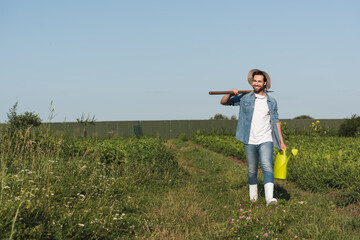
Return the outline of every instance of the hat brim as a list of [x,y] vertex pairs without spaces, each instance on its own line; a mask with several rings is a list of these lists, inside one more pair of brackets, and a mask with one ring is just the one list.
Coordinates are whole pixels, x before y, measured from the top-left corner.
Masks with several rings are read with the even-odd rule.
[[271,80],[269,75],[264,71],[257,69],[253,69],[249,71],[248,76],[248,81],[251,86],[252,86],[253,77],[253,73],[259,71],[263,72],[266,77],[267,81],[266,88],[266,90],[270,89],[271,85]]

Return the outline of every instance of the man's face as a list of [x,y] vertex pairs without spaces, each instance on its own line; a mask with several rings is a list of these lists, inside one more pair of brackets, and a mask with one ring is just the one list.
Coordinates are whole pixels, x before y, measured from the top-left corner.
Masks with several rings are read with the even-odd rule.
[[255,75],[253,78],[252,85],[255,93],[259,93],[265,90],[266,84],[266,82],[264,82],[264,76],[260,75]]

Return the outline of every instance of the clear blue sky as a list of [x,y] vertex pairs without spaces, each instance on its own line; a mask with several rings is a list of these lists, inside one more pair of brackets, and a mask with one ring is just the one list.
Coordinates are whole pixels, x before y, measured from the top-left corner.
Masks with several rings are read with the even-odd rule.
[[247,82],[247,74],[250,69],[257,68],[267,71],[272,79],[272,94],[278,101],[280,118],[291,118],[305,114],[317,118],[345,118],[359,113],[360,23],[360,1],[272,1],[168,0],[100,1],[82,0],[40,1],[12,1],[0,0],[0,77],[2,90],[0,96],[0,123],[7,120],[6,112],[18,101],[18,113],[29,111],[38,113],[44,122],[48,120],[51,101],[55,110],[55,122],[74,121],[83,114],[95,114],[97,121],[207,119],[219,113],[229,116],[238,114],[238,108],[219,105],[221,96],[208,96],[209,90],[252,89]]

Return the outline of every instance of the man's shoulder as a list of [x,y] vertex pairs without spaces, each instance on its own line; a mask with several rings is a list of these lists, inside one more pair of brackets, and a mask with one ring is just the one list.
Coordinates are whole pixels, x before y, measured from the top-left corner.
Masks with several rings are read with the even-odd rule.
[[251,97],[252,95],[251,91],[250,93],[241,93],[237,95],[233,96],[232,97],[232,98],[240,100],[240,99],[243,100]]
[[271,96],[267,93],[267,97],[269,101],[277,102],[276,101],[276,99],[275,98]]
[[245,98],[249,98],[254,97],[255,99],[254,95],[255,96],[253,91],[249,93],[246,93],[242,96]]

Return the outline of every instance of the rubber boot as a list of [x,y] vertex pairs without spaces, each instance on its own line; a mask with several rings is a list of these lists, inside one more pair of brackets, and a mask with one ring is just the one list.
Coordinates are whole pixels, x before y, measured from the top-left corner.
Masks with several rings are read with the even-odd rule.
[[250,201],[252,202],[256,202],[258,198],[258,188],[257,184],[252,184],[254,185],[249,185],[249,189]]
[[266,183],[264,186],[265,193],[266,205],[266,206],[273,205],[277,205],[277,199],[273,198],[274,184],[275,183]]

